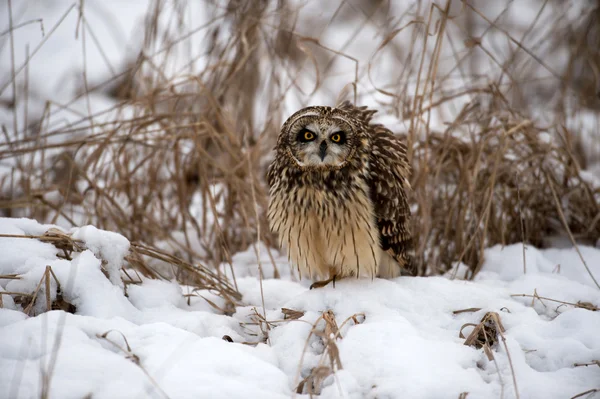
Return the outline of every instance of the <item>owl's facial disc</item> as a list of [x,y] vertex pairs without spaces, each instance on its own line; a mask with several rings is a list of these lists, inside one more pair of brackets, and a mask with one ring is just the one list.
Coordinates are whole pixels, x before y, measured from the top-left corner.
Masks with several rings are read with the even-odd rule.
[[350,151],[346,132],[339,126],[335,124],[328,124],[324,126],[316,122],[312,122],[300,127],[297,130],[293,146],[296,159],[300,162],[300,166],[324,167],[341,166],[345,161]]

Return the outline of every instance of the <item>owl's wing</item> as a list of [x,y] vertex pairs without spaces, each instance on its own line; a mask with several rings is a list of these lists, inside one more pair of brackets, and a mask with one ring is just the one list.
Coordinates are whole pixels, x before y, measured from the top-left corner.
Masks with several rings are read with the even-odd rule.
[[418,271],[413,258],[413,242],[410,227],[410,210],[407,197],[407,193],[410,188],[409,178],[411,171],[408,163],[406,146],[388,129],[379,124],[369,124],[375,111],[364,107],[357,107],[346,101],[336,107],[346,111],[369,127],[372,144],[371,148],[369,176],[367,176],[369,183],[371,200],[373,204],[378,227],[380,234],[381,247],[399,263],[405,274],[415,275]]
[[402,267],[404,274],[416,275],[416,266],[412,257],[413,247],[412,235],[410,229],[410,210],[407,197],[407,192],[410,188],[409,178],[410,172],[405,145],[386,128],[381,125],[371,125],[373,131],[372,142],[372,150],[370,158],[369,184],[378,227],[380,234],[381,247],[391,255]]

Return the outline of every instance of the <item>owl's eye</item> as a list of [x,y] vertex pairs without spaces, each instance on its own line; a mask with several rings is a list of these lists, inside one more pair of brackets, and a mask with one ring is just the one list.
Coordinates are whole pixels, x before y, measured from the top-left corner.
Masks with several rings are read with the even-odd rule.
[[307,129],[303,129],[299,132],[298,136],[298,140],[302,142],[308,142],[314,140],[316,137],[314,133]]
[[337,132],[331,135],[330,138],[334,143],[341,144],[345,142],[345,133],[340,131],[341,132]]

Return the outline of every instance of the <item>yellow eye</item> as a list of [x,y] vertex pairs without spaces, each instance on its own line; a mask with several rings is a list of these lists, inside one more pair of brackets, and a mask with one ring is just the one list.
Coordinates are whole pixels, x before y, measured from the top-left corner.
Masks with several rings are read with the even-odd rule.
[[335,134],[331,136],[331,140],[336,143],[339,143],[341,140],[341,135],[338,133]]
[[304,133],[304,140],[308,141],[313,140],[315,136],[314,135],[311,131],[306,130]]

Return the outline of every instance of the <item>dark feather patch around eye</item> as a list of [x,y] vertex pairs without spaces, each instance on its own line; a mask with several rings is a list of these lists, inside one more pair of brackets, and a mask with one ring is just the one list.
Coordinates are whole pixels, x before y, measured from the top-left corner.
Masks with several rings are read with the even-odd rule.
[[330,140],[334,143],[340,145],[344,144],[346,141],[346,136],[345,132],[341,131],[337,131],[339,132],[335,132],[330,135]]
[[305,143],[308,142],[312,141],[316,139],[316,134],[313,132],[305,128],[303,128],[298,132],[297,137],[297,141]]

